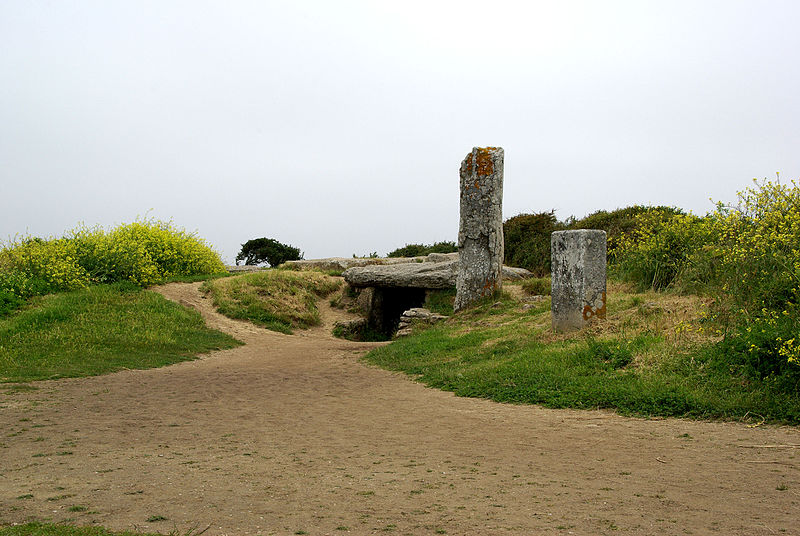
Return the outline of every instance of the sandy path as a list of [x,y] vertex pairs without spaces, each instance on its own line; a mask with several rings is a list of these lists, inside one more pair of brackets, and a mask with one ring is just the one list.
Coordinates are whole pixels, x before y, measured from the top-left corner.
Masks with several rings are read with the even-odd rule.
[[[21,522],[31,518],[101,524],[110,528],[167,532],[211,525],[206,534],[514,534],[800,534],[800,432],[797,428],[749,427],[741,424],[623,418],[607,412],[552,410],[459,398],[411,382],[403,376],[359,364],[356,358],[373,345],[332,339],[326,327],[295,336],[280,335],[216,315],[192,285],[171,285],[160,289],[168,298],[199,308],[210,325],[234,334],[248,344],[204,359],[155,370],[122,372],[101,377],[38,383],[34,392],[0,391],[0,523]],[[153,515],[167,520],[146,522]]]

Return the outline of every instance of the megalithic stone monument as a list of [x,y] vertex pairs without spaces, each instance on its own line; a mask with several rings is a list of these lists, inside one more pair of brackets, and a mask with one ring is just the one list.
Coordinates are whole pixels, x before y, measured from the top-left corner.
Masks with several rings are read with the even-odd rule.
[[581,329],[594,318],[604,319],[606,315],[606,276],[607,242],[606,232],[601,230],[554,231],[551,236],[551,301],[552,329],[557,332],[565,332]]
[[502,288],[502,269],[504,250],[502,219],[503,175],[504,149],[497,147],[476,148],[476,146],[466,157],[460,165],[460,220],[458,240],[459,256],[454,310],[458,311],[485,297],[490,296]]

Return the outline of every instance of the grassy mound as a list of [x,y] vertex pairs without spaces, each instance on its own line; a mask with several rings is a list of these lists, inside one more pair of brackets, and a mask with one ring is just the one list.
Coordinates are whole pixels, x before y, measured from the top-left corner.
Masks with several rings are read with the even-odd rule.
[[609,287],[608,320],[576,334],[553,334],[550,328],[550,300],[546,298],[526,305],[508,295],[459,314],[433,328],[372,351],[363,359],[384,368],[405,372],[428,385],[464,396],[487,398],[501,402],[532,403],[561,408],[613,408],[626,415],[737,419],[759,415],[772,422],[800,423],[800,398],[795,390],[730,368],[729,363],[714,352],[720,337],[702,314],[707,304],[698,297],[651,291],[637,292],[619,283]]
[[311,327],[320,323],[320,318],[316,303],[317,299],[326,297],[342,286],[342,280],[314,271],[265,270],[240,276],[214,280],[205,282],[200,289],[212,297],[215,307],[223,314],[231,318],[248,320],[254,323],[275,331],[291,334],[293,329]]
[[94,285],[86,289],[35,298],[29,306],[0,320],[0,382],[13,382],[97,375],[124,369],[141,369],[158,367],[195,358],[197,354],[238,345],[237,341],[228,335],[206,328],[198,313],[169,301],[154,292],[143,290],[131,284]]

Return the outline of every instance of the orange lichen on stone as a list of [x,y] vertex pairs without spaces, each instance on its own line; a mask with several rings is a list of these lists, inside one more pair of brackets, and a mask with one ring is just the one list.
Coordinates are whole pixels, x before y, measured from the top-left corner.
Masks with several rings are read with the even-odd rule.
[[484,148],[477,148],[476,163],[476,171],[479,176],[487,176],[494,173],[494,165],[492,158],[491,151],[495,149],[495,147],[488,147]]
[[495,293],[498,289],[498,283],[497,279],[490,277],[485,279],[482,291],[482,296],[489,296]]
[[585,305],[583,309],[583,320],[586,321],[590,320],[591,318],[606,319],[606,294],[604,291],[602,294],[602,307],[597,308],[589,304]]

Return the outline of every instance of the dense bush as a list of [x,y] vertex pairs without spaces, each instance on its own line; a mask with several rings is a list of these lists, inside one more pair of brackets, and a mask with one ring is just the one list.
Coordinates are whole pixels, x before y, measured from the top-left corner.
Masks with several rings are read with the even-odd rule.
[[673,287],[707,294],[715,298],[711,315],[722,323],[726,341],[717,348],[718,358],[731,365],[738,363],[747,371],[762,376],[791,374],[800,379],[800,358],[800,203],[800,189],[794,181],[789,185],[763,181],[739,193],[736,206],[718,205],[716,211],[702,218],[689,215],[674,215],[665,220],[646,212],[637,216],[637,236],[630,240],[623,238],[618,252],[616,269],[621,276],[642,286],[657,288]]
[[661,211],[647,211],[636,216],[636,226],[632,232],[620,238],[615,258],[615,271],[625,279],[636,283],[642,288],[664,289],[674,284],[676,280],[686,269],[693,255],[708,242],[708,227],[705,220],[690,214],[675,214],[665,218]]
[[173,276],[206,274],[222,272],[225,268],[218,255],[201,239],[167,222],[148,220],[121,225],[107,232],[100,228],[79,227],[61,238],[44,239],[27,237],[11,243],[0,249],[0,311],[18,307],[23,300],[35,295],[84,288],[91,284],[125,281],[144,286],[156,283]]
[[520,214],[504,221],[505,264],[526,268],[538,276],[547,275],[550,271],[550,240],[552,232],[562,230],[593,229],[606,231],[608,243],[608,256],[610,263],[615,260],[615,252],[623,237],[631,243],[640,237],[637,228],[643,223],[639,215],[648,214],[649,218],[660,221],[684,213],[679,209],[663,206],[651,207],[637,205],[609,211],[601,210],[580,219],[570,218],[563,222],[558,220],[553,211],[531,214]]
[[659,216],[664,219],[683,213],[680,209],[663,206],[653,207],[638,205],[620,208],[610,212],[604,210],[600,210],[580,219],[569,218],[565,223],[566,229],[593,229],[607,231],[607,244],[609,260],[613,261],[616,249],[623,236],[632,237],[636,236],[636,230],[640,224],[637,216],[644,213],[648,213],[653,217]]
[[388,257],[410,257],[425,256],[431,253],[450,253],[457,252],[458,249],[455,243],[451,241],[443,241],[441,242],[437,242],[431,245],[419,244],[408,244],[401,248],[396,249],[386,255]]
[[557,220],[554,211],[531,214],[520,214],[505,221],[503,225],[505,248],[505,264],[528,269],[537,276],[549,274],[551,265],[550,247],[551,232],[564,229],[564,224]]
[[268,263],[272,268],[291,260],[298,260],[302,259],[302,255],[299,249],[279,242],[274,239],[262,237],[260,238],[248,240],[242,247],[236,258],[237,266],[243,259],[246,265],[255,265]]

